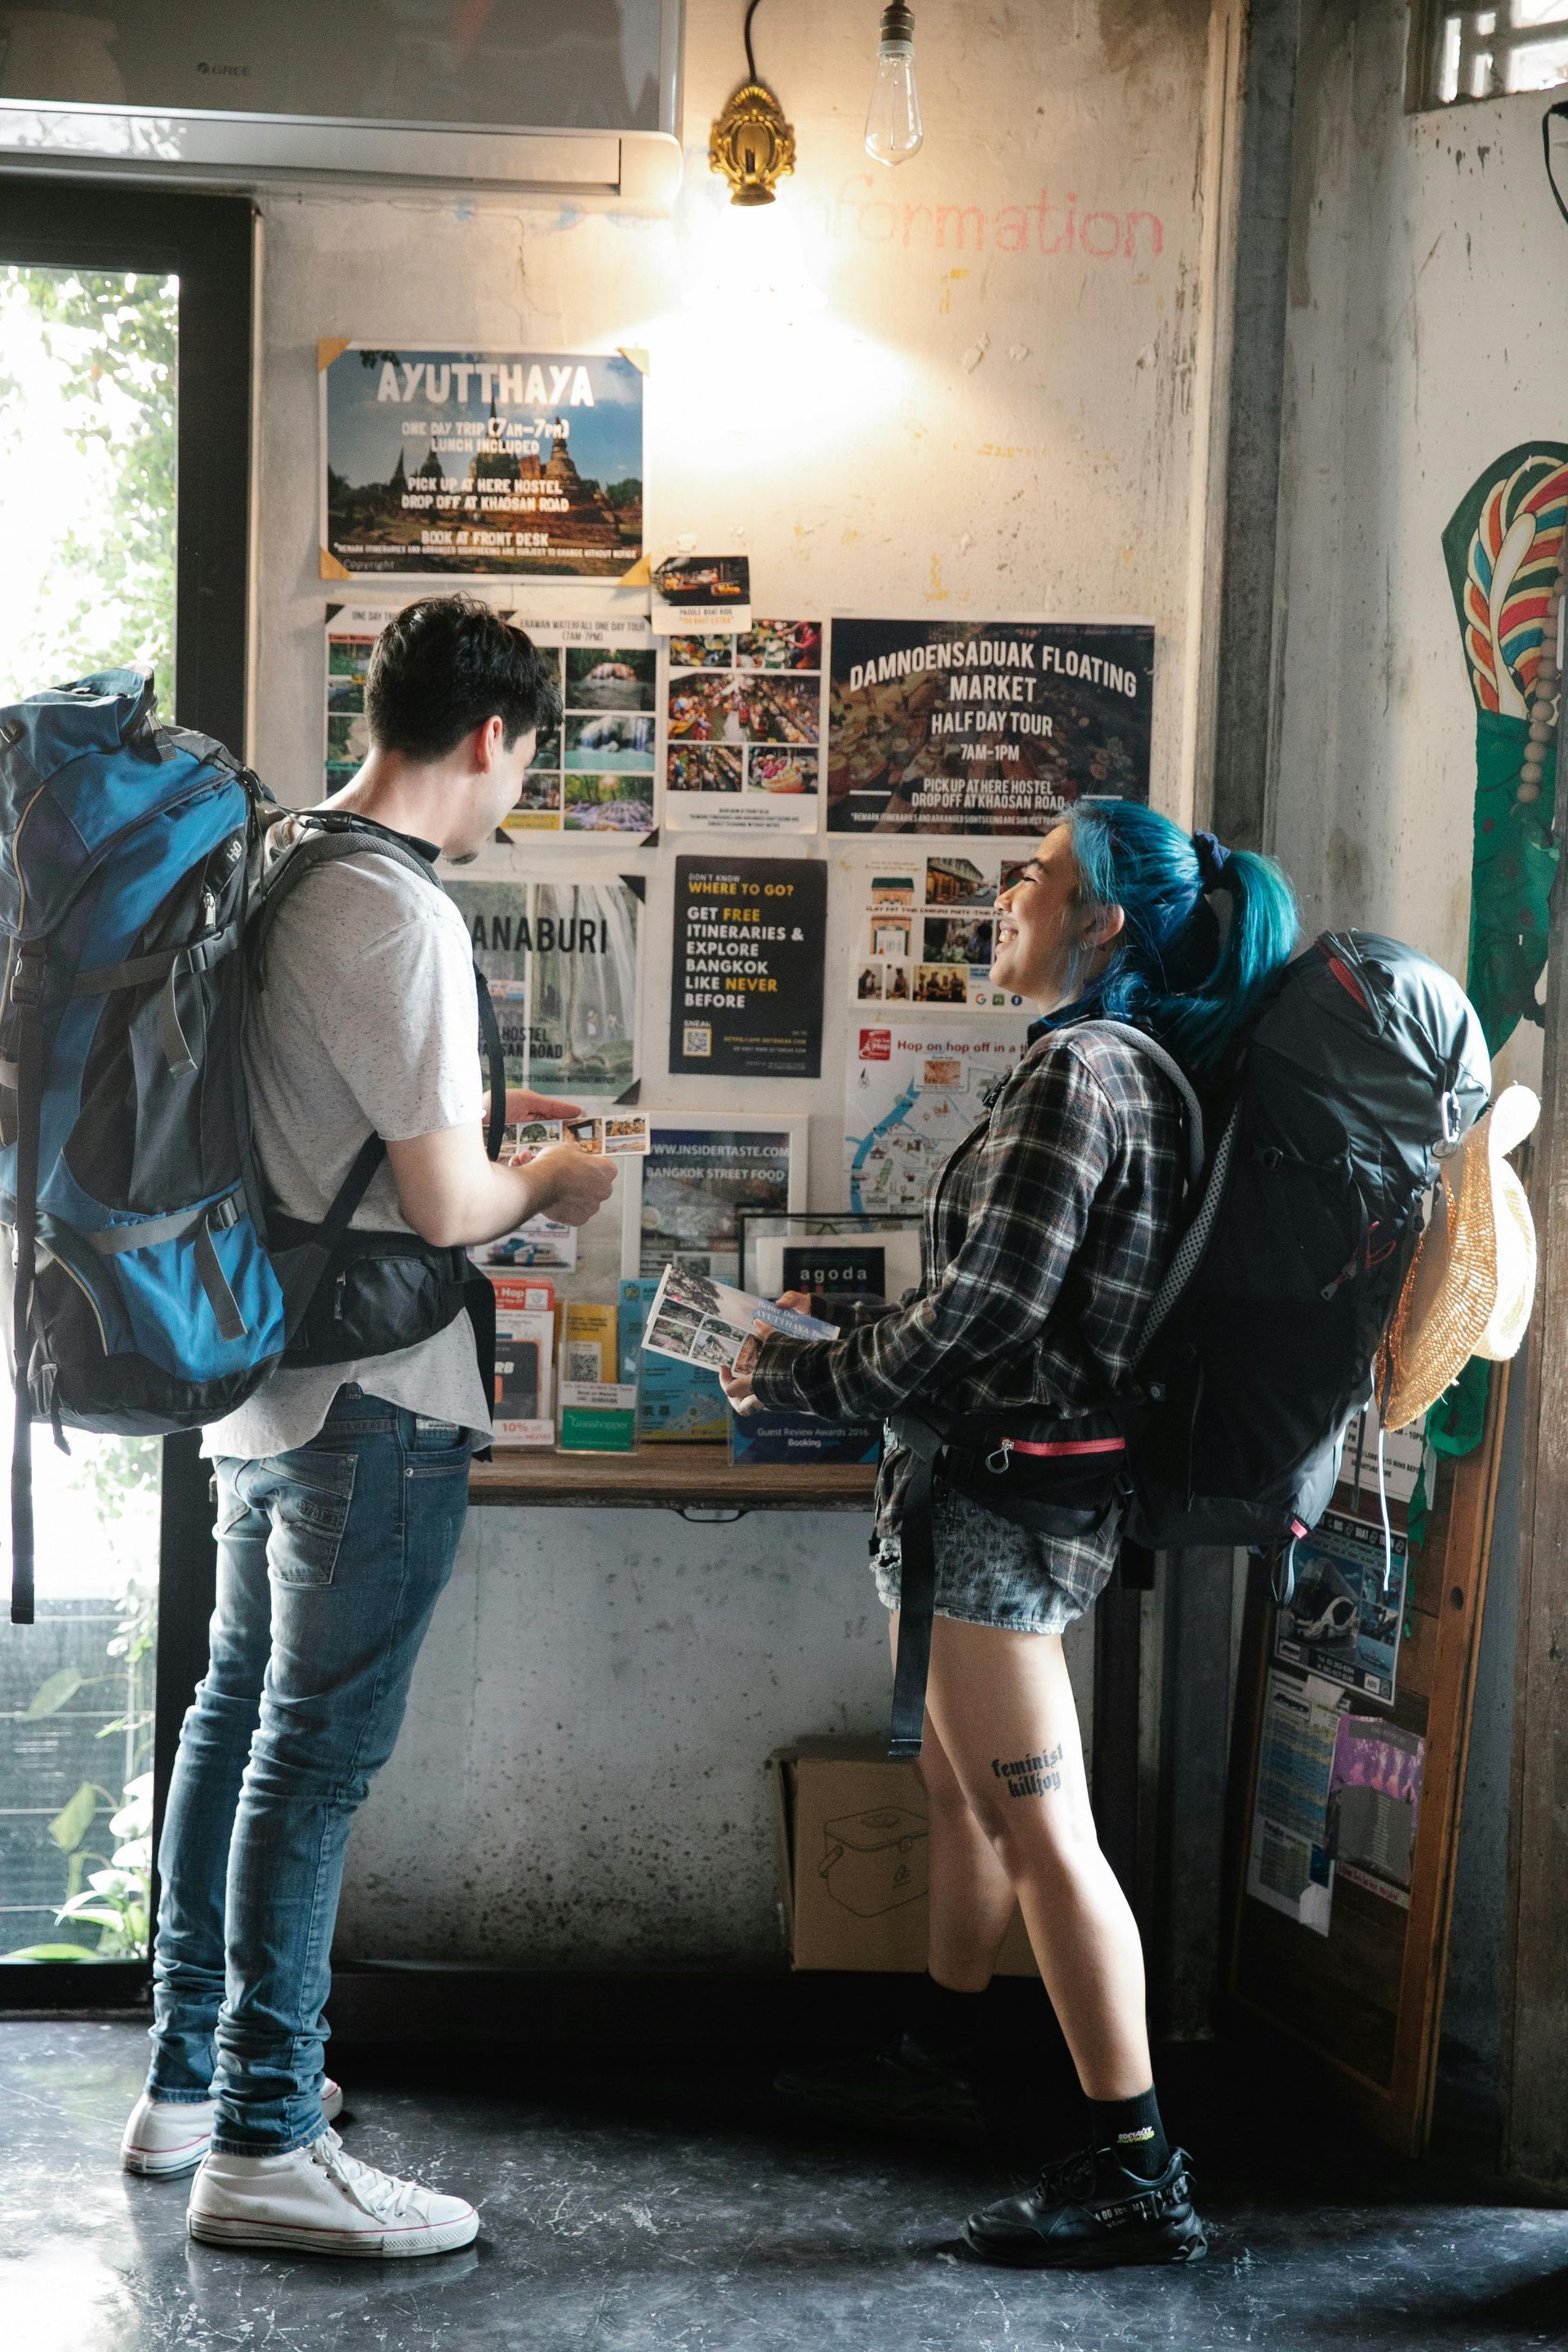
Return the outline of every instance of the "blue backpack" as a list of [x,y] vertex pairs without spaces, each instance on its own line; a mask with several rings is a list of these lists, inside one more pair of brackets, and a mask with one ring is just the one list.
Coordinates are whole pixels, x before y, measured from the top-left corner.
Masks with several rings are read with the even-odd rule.
[[[321,1225],[268,1236],[267,1204],[253,1150],[240,1044],[254,957],[245,950],[261,834],[286,813],[219,742],[155,722],[153,677],[117,669],[38,694],[0,714],[0,933],[7,950],[0,1004],[0,1224],[10,1228],[11,1349],[16,1397],[12,1475],[13,1622],[34,1620],[31,1423],[122,1434],[161,1434],[212,1423],[246,1401],[291,1346],[291,1360],[340,1361],[411,1344],[468,1306],[479,1320],[466,1252],[434,1250],[410,1235],[346,1234],[385,1149],[369,1138]],[[305,859],[291,851],[256,896],[275,913],[279,871],[293,879],[321,856],[374,848],[409,866],[421,863],[377,827],[329,817]],[[350,1283],[340,1274],[326,1306],[369,1304],[321,1334],[309,1319],[327,1273],[357,1250]],[[497,1156],[505,1087],[492,1104],[489,1149]]]

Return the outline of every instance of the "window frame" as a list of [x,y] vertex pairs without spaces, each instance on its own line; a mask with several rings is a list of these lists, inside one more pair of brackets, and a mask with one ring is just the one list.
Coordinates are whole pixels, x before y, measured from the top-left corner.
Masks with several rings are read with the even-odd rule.
[[[246,751],[257,209],[247,195],[176,193],[68,176],[42,177],[31,172],[0,175],[0,264],[174,275],[179,278],[174,719]],[[159,1615],[154,1691],[154,1850],[162,1827],[181,1722],[206,1662],[207,1626],[216,1589],[216,1553],[208,1496],[209,1465],[199,1458],[199,1432],[163,1440],[159,1554]],[[151,1980],[151,1960],[0,1964],[0,2009],[70,2010],[142,2004]],[[154,1871],[149,1926],[155,1931],[159,1889]]]
[[[1447,113],[1455,108],[1519,98],[1549,99],[1554,89],[1568,94],[1568,73],[1561,82],[1541,90],[1489,92],[1479,98],[1460,90],[1451,100],[1441,98],[1436,86],[1442,26],[1448,17],[1465,13],[1453,0],[1412,0],[1406,79],[1406,108],[1409,112]],[[1500,43],[1505,49],[1529,48],[1568,37],[1568,11],[1561,18],[1534,27],[1505,30]],[[1508,5],[1508,0],[1498,0],[1500,14]]]

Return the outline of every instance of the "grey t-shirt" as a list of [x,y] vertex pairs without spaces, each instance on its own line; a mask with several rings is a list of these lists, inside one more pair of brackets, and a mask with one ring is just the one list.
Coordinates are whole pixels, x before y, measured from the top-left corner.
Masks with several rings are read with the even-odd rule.
[[[267,952],[264,985],[253,990],[243,1047],[258,1153],[273,1197],[287,1215],[313,1223],[322,1218],[370,1130],[398,1141],[479,1120],[482,1098],[471,952],[464,922],[454,903],[394,861],[373,852],[313,869],[280,905]],[[203,1454],[257,1459],[304,1444],[321,1430],[339,1386],[351,1381],[416,1413],[468,1427],[488,1443],[490,1420],[468,1316],[460,1316],[442,1331],[409,1349],[346,1365],[277,1370],[245,1405],[203,1431]],[[390,1167],[382,1165],[353,1220],[355,1227],[407,1230]],[[297,835],[293,821],[282,822],[268,836],[268,856],[280,855]]]

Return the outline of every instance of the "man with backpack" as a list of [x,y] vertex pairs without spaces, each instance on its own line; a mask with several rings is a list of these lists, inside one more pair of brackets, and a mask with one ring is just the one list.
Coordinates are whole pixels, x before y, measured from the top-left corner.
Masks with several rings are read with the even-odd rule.
[[[342,2096],[323,2076],[321,2012],[350,1819],[395,1744],[415,1663],[464,1525],[471,1445],[488,1441],[490,1409],[464,1302],[462,1251],[540,1214],[584,1224],[610,1195],[615,1164],[566,1143],[512,1165],[486,1158],[470,949],[462,919],[434,877],[434,858],[473,856],[516,802],[540,732],[559,723],[558,688],[525,634],[474,599],[449,595],[417,602],[391,620],[374,651],[364,698],[372,750],[352,782],[319,809],[268,824],[258,895],[267,913],[253,958],[244,1059],[272,1240],[310,1237],[367,1168],[374,1171],[278,1370],[203,1438],[215,1467],[219,1564],[209,1666],[183,1728],[161,1847],[153,2067],[123,2139],[127,2168],[165,2178],[200,2166],[190,2200],[189,2232],[205,2242],[374,2256],[430,2254],[469,2243],[479,2226],[472,2206],[356,2162],[330,2127]],[[513,1094],[510,1117],[576,1108]],[[293,886],[268,908],[268,885],[297,857]]]

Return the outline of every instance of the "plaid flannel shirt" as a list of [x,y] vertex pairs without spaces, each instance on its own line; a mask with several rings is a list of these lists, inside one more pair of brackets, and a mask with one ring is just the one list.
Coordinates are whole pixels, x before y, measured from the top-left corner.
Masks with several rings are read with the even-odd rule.
[[[925,1396],[963,1411],[1037,1406],[1068,1416],[1100,1407],[1127,1366],[1146,1311],[1175,1245],[1184,1168],[1180,1104],[1171,1083],[1134,1047],[1103,1031],[1032,1031],[1030,1046],[997,1094],[989,1115],[952,1151],[925,1201],[921,1286],[895,1307],[874,1310],[835,1340],[800,1342],[778,1335],[764,1341],[752,1377],[763,1405],[835,1418],[879,1417]],[[911,1457],[889,1444],[878,1483],[877,1529],[896,1532]]]

